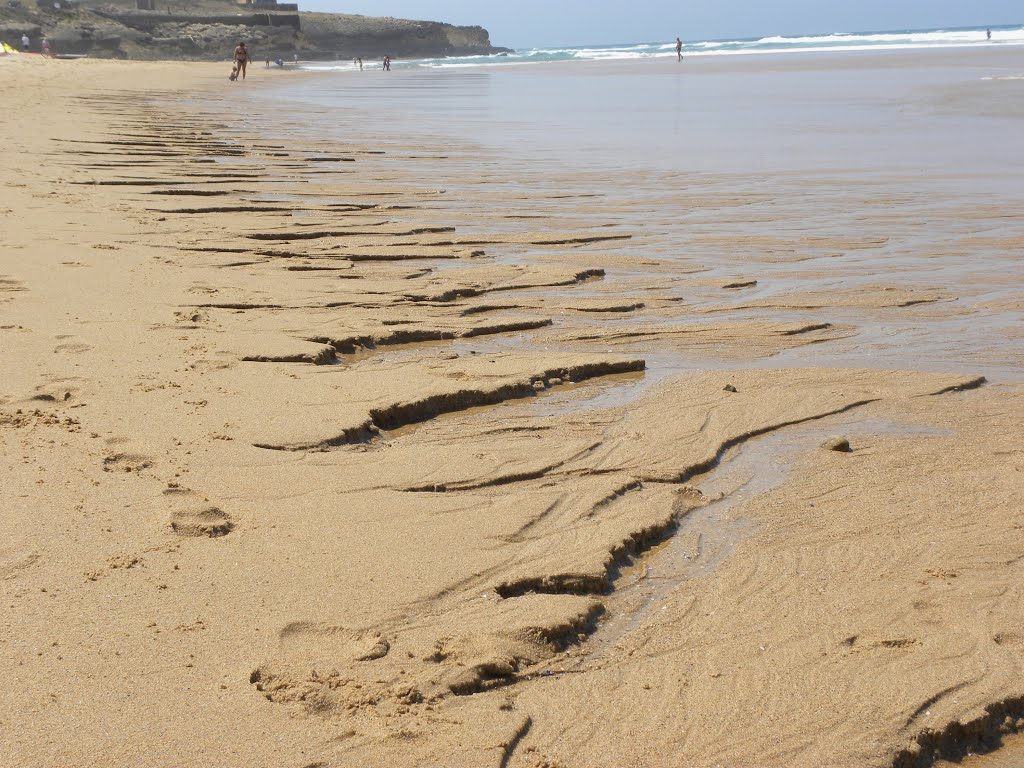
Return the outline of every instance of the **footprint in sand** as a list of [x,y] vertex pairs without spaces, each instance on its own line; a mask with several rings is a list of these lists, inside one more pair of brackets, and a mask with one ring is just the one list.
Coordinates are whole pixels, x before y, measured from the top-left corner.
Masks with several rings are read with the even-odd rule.
[[211,506],[201,507],[197,506],[178,510],[172,514],[171,525],[172,530],[180,536],[190,538],[218,538],[226,536],[234,530],[235,524],[228,514],[216,507]]
[[6,294],[26,290],[21,282],[19,281],[2,276],[0,276],[0,303],[11,300],[11,297],[4,295]]
[[29,399],[35,401],[55,403],[56,402],[65,402],[72,399],[73,395],[70,391],[63,391],[65,392],[49,393],[42,393],[34,395]]
[[210,318],[207,313],[194,309],[174,311],[174,313],[177,323],[170,327],[190,329],[198,328],[205,324],[209,323]]
[[352,630],[341,627],[312,622],[294,622],[284,626],[279,635],[282,650],[285,656],[295,655],[305,657],[312,653],[325,653],[333,659],[363,662],[384,658],[391,650],[390,642],[377,632]]
[[[354,701],[350,692],[332,689],[332,696],[313,697],[313,702],[301,691],[305,687],[302,683],[312,667],[316,681],[320,679],[315,669],[318,665],[330,670],[342,665],[376,661],[388,655],[391,650],[390,642],[377,632],[353,630],[314,622],[293,622],[282,629],[279,635],[280,643],[279,654],[273,663],[262,665],[251,673],[250,682],[271,701],[298,703],[302,702],[308,711],[332,710],[331,697],[337,697],[351,704],[360,703],[371,703],[377,699],[373,694],[367,700],[365,692],[356,692]],[[332,676],[337,677],[339,672],[326,673],[328,685]],[[420,702],[423,698],[417,693],[413,698]]]
[[29,551],[22,551],[4,547],[0,549],[0,580],[7,580],[16,578],[20,573],[30,568],[42,559],[40,553]]
[[1024,646],[1024,632],[1012,631],[1003,631],[995,633],[992,637],[993,642],[1001,646],[1020,647]]
[[107,472],[137,472],[153,466],[153,459],[144,455],[125,453],[115,453],[107,456],[103,459],[103,470]]
[[76,354],[86,352],[93,349],[92,345],[82,342],[70,342],[60,344],[54,347],[53,353]]
[[221,360],[202,358],[196,360],[188,364],[189,369],[200,373],[224,370],[236,367],[237,363],[237,358],[230,353],[216,353],[223,356]]
[[37,385],[34,389],[34,394],[27,398],[29,402],[61,403],[70,403],[77,400],[78,392],[77,388],[67,385],[65,380],[57,380],[44,384]]
[[912,649],[921,645],[921,641],[916,638],[888,638],[866,637],[855,635],[845,639],[842,644],[851,648],[856,652],[885,649],[904,650]]

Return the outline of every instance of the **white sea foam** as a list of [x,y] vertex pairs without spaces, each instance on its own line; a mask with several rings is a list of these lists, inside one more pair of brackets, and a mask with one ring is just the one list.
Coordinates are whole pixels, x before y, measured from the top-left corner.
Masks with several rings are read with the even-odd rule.
[[874,43],[896,43],[907,42],[943,44],[941,43],[986,42],[986,30],[976,30],[920,32],[899,32],[868,34],[859,34],[837,33],[825,36],[807,37],[769,37],[758,40],[755,44],[766,45],[782,44],[789,45],[818,45]]

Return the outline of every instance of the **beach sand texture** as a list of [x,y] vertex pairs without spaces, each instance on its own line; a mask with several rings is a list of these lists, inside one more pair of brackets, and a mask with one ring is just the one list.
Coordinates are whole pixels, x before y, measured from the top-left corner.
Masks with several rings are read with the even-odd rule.
[[[826,176],[698,174],[649,209],[664,180],[637,172],[615,197],[582,167],[559,191],[540,182],[527,204],[520,186],[479,183],[471,146],[399,137],[404,146],[320,137],[243,91],[227,91],[223,66],[32,61],[2,61],[4,224],[0,237],[0,495],[3,701],[0,705],[0,763],[12,766],[463,766],[573,768],[617,766],[917,766],[998,745],[1001,736],[1024,729],[1024,391],[1020,382],[1023,224],[1020,179],[999,182],[997,193],[943,194],[941,183],[899,200],[900,179],[832,185]],[[961,56],[980,72],[988,60],[973,54],[913,54],[914,62]],[[685,244],[658,236],[681,221],[690,229]],[[973,101],[943,96],[942,109],[969,110]],[[822,447],[834,435],[850,440],[849,453]],[[777,196],[778,183],[804,190],[801,199]],[[276,87],[251,77],[253,94]]]

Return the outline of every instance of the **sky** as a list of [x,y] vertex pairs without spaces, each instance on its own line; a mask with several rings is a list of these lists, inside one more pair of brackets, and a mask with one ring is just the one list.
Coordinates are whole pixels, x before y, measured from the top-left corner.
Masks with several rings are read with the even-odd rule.
[[1024,23],[1024,4],[1019,0],[659,0],[421,0],[299,0],[300,9],[431,20],[486,27],[490,32],[492,44],[515,48],[666,41],[680,36],[685,40],[697,40],[803,34],[1010,24]]

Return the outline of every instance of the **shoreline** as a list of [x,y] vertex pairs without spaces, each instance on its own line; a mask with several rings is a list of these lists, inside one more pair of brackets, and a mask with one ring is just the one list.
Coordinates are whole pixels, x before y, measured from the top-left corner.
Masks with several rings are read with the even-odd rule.
[[[490,154],[455,137],[400,136],[384,155],[373,139],[316,135],[316,117],[213,88],[221,65],[74,62],[52,78],[3,84],[18,116],[7,128],[10,227],[0,257],[0,328],[13,365],[0,396],[8,541],[0,550],[0,589],[11,616],[0,662],[18,683],[4,706],[0,751],[11,764],[306,764],[481,765],[915,765],[972,744],[932,736],[982,716],[985,706],[1020,697],[1022,584],[1020,428],[1024,389],[963,374],[775,363],[840,344],[860,325],[931,311],[940,328],[964,287],[953,282],[901,292],[881,282],[840,281],[823,305],[811,289],[816,273],[788,251],[872,251],[870,237],[836,233],[824,246],[805,231],[752,247],[778,253],[794,284],[791,317],[752,293],[745,323],[716,309],[749,286],[750,262],[686,272],[610,200],[587,198],[588,178],[548,191],[537,178],[529,209],[512,186],[472,187]],[[620,400],[622,386],[666,358],[708,358],[707,370],[671,375]],[[708,216],[729,223],[739,192],[708,187]],[[846,306],[849,327],[817,321],[822,305]],[[820,448],[833,433],[850,432],[851,454]],[[488,192],[453,201],[445,187]],[[28,95],[44,86],[56,97],[43,104]],[[118,91],[95,84],[117,76]]]

